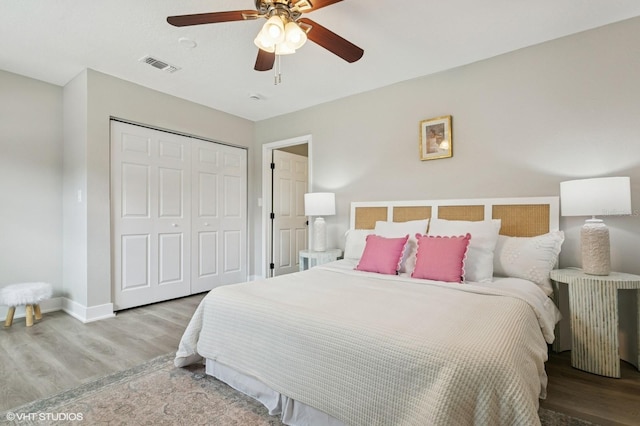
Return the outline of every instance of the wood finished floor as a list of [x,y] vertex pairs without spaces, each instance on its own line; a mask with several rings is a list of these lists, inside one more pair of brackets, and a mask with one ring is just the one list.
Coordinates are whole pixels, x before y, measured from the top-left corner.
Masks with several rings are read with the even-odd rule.
[[[204,295],[202,294],[119,312],[115,318],[84,324],[62,312],[44,313],[43,319],[30,328],[26,328],[24,318],[16,319],[12,327],[0,329],[0,412],[8,409],[73,388],[108,374],[123,370],[176,350],[180,338],[191,316]],[[559,354],[552,353],[546,367],[549,378],[548,397],[540,406],[587,420],[600,425],[640,425],[640,373],[632,365],[622,362],[622,379],[610,379],[573,369],[570,365],[570,351]]]
[[127,369],[176,350],[181,336],[204,294],[179,299],[122,311],[112,318],[84,324],[61,311],[43,314],[43,318],[31,327],[25,327],[25,318],[17,318],[11,327],[0,330],[0,412],[5,410],[73,388],[109,374]]
[[549,378],[547,399],[541,402],[541,406],[556,411],[560,412],[592,422],[598,425],[610,426],[625,425],[640,426],[640,372],[627,362],[621,361],[621,378],[615,379],[596,375],[572,368],[570,359],[571,353],[567,351],[560,353],[550,353],[550,358],[545,367]]

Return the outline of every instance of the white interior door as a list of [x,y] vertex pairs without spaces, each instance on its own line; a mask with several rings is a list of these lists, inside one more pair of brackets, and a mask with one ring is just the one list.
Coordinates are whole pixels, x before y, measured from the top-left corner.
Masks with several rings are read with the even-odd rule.
[[192,144],[192,180],[193,184],[192,219],[193,236],[192,243],[192,293],[204,292],[220,285],[247,281],[247,190],[246,186],[247,166],[246,150],[213,143],[194,140]]
[[308,157],[294,154],[279,150],[273,150],[273,214],[272,227],[273,231],[272,250],[272,262],[273,266],[272,277],[298,271],[299,267],[299,251],[307,248],[307,218],[304,214],[304,195],[307,191],[308,185]]
[[118,310],[183,296],[190,294],[191,200],[190,147],[188,138],[133,125],[112,121],[111,128],[112,197],[113,273],[115,306]]

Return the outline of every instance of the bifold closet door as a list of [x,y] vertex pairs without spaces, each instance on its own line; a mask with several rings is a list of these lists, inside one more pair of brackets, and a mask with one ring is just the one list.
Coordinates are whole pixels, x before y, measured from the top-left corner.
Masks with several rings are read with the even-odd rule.
[[191,294],[190,250],[191,246],[191,154],[189,138],[116,121],[111,121],[112,229],[114,300],[116,310],[157,302]]
[[247,275],[247,150],[193,139],[192,144],[192,281],[192,294],[210,290],[217,286],[246,281]]
[[247,150],[174,134],[112,120],[111,131],[112,266],[115,310],[119,310],[206,291],[221,285],[247,281]]

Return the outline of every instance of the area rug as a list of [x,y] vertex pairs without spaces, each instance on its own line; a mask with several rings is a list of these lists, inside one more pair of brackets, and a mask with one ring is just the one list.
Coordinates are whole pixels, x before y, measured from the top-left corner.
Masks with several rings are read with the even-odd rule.
[[[21,406],[0,414],[0,424],[31,425],[76,425],[80,424],[101,425],[191,425],[242,426],[282,425],[278,417],[269,415],[265,407],[252,399],[204,373],[204,366],[196,365],[185,368],[174,368],[173,363],[174,354],[168,354],[127,370],[110,375],[60,394]],[[541,423],[546,426],[586,426],[592,423],[540,408]]]

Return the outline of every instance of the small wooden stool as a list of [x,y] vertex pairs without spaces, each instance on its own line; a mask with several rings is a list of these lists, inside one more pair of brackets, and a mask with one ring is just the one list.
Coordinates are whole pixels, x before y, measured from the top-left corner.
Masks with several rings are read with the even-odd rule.
[[13,320],[16,306],[25,306],[26,316],[26,327],[33,326],[34,318],[39,321],[42,317],[39,303],[44,300],[49,299],[52,295],[52,288],[51,284],[42,282],[33,282],[29,283],[21,283],[8,285],[0,289],[0,305],[4,305],[9,306],[5,322],[5,327],[11,327]]

